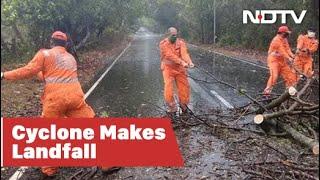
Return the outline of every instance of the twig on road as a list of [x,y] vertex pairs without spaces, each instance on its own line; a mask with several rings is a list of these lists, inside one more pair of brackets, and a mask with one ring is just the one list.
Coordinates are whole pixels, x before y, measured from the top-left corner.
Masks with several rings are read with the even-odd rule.
[[256,171],[248,170],[247,169],[243,169],[243,171],[249,174],[251,174],[262,178],[267,179],[274,180],[274,178],[268,175],[265,175]]
[[263,109],[265,109],[265,107],[259,102],[254,98],[249,95],[242,90],[228,83],[221,80],[216,77],[211,73],[206,70],[203,69],[198,66],[196,66],[194,67],[208,75],[221,84],[225,85],[233,89],[242,94],[252,101],[253,102],[259,106]]

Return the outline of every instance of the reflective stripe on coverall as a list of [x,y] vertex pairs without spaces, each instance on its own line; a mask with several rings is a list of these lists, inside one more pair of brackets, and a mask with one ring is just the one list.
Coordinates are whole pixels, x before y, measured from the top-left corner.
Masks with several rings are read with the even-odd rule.
[[306,35],[299,35],[298,39],[297,40],[297,52],[294,63],[295,68],[296,68],[301,71],[305,75],[310,78],[313,74],[313,70],[312,65],[313,61],[312,54],[316,52],[318,48],[318,41],[315,39],[310,38]]
[[285,82],[286,87],[292,86],[296,84],[296,79],[295,70],[291,69],[287,63],[287,59],[294,57],[293,53],[292,53],[289,45],[287,39],[284,38],[280,35],[276,35],[271,42],[270,45],[268,53],[268,60],[267,58],[270,75],[270,76],[268,80],[266,89],[271,88],[275,85],[279,76],[280,75],[281,75]]
[[[45,81],[44,93],[41,99],[43,107],[42,117],[49,118],[66,117],[81,118],[93,118],[95,114],[91,107],[84,101],[84,95],[77,77],[77,65],[73,56],[67,52],[64,47],[57,46],[51,49],[38,51],[34,57],[25,67],[3,73],[6,80],[15,80],[22,79],[37,75]],[[58,169],[57,167],[42,167],[42,172],[50,176],[56,173]]]
[[184,107],[189,103],[190,95],[190,88],[189,83],[187,77],[187,70],[181,64],[182,60],[187,63],[191,63],[191,59],[187,50],[186,44],[183,39],[178,38],[175,43],[171,43],[168,38],[166,38],[160,42],[161,64],[161,69],[163,74],[164,82],[164,95],[165,101],[168,107],[168,112],[177,112],[177,107],[174,98],[174,85],[175,83],[178,91],[179,102],[182,107]]

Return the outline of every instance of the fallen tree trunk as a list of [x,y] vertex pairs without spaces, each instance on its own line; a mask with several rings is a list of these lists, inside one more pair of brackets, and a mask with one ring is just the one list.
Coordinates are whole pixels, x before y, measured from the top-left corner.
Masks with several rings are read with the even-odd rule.
[[289,87],[286,91],[277,98],[272,101],[264,107],[266,109],[260,108],[261,109],[257,110],[257,113],[261,114],[262,113],[266,110],[264,109],[268,110],[272,109],[272,108],[280,106],[280,105],[291,97],[295,95],[296,93],[297,95],[297,90],[293,87]]
[[293,128],[288,124],[282,123],[284,122],[277,121],[273,120],[275,121],[267,121],[264,123],[268,122],[268,124],[273,126],[274,127],[278,127],[282,129],[286,134],[291,136],[294,140],[310,148],[314,155],[319,155],[319,145],[318,138],[314,131],[313,132],[314,139],[308,137],[302,134]]
[[257,112],[259,114],[263,113],[264,111],[265,113],[265,109],[267,110],[271,109],[280,105],[291,97],[291,96],[288,90],[286,91],[280,96],[276,99],[275,99],[268,104],[266,105],[264,109],[262,108],[258,109]]
[[[306,136],[296,130],[288,124],[284,123],[279,120],[269,121],[265,121],[281,117],[285,117],[289,115],[307,114],[309,115],[314,114],[319,112],[319,105],[312,105],[299,99],[303,96],[313,80],[309,78],[305,84],[297,94],[296,98],[294,99],[290,96],[289,92],[286,92],[278,98],[274,100],[266,106],[265,105],[266,109],[272,109],[278,107],[278,110],[271,113],[262,114],[258,114],[254,117],[254,121],[256,124],[260,124],[268,122],[270,124],[275,127],[279,127],[280,128],[289,135],[295,140],[304,145],[308,147],[312,150],[313,154],[318,155],[319,153],[319,143],[317,138],[313,139]],[[280,106],[283,102],[289,100],[289,98],[296,100],[288,108]],[[263,112],[263,108],[259,110]]]
[[[294,102],[288,109],[280,110],[282,111],[277,111],[272,113],[264,114],[258,114],[254,117],[254,121],[256,124],[260,124],[264,121],[270,119],[280,117],[286,115],[290,115],[290,113],[292,113],[299,104],[299,102]],[[272,107],[278,107],[273,105],[280,105],[280,104],[285,101],[280,101],[288,97],[287,93],[290,95],[292,93],[287,92],[286,92],[277,99],[268,104],[267,106]],[[306,83],[302,89],[297,93],[297,98],[299,99],[305,92],[310,85],[312,81],[312,79],[308,79]]]
[[310,138],[304,135],[297,131],[289,125],[278,121],[278,125],[284,130],[294,139],[300,143],[305,145],[311,149],[313,153],[313,154],[318,155],[319,153],[319,142],[315,139]]
[[292,111],[288,109],[288,110],[279,111],[272,113],[262,115],[262,114],[257,115],[254,117],[254,121],[256,124],[260,124],[264,121],[275,118],[281,117],[285,115],[290,115],[307,114],[314,114],[319,111],[317,110],[319,109],[307,110],[298,110]]

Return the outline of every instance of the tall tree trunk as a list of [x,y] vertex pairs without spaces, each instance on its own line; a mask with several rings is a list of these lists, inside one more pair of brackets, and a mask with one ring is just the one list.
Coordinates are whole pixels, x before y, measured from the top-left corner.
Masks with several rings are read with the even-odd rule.
[[87,41],[91,34],[90,31],[89,26],[87,26],[86,29],[86,36],[79,42],[80,43],[76,45],[75,48],[77,50],[83,47]]
[[14,23],[12,27],[14,32],[16,36],[22,43],[25,42],[23,37],[21,33],[18,28],[16,23]]

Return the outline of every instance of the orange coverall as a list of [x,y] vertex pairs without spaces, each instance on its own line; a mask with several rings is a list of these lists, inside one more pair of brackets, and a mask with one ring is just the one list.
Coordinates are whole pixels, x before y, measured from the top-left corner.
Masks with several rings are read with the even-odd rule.
[[161,69],[163,74],[164,82],[164,95],[165,101],[169,109],[169,112],[176,112],[177,108],[174,99],[174,85],[175,83],[178,90],[179,103],[182,107],[186,107],[189,102],[190,96],[190,90],[189,83],[187,79],[187,70],[181,65],[182,61],[188,64],[192,62],[188,52],[186,44],[183,39],[177,38],[176,43],[171,43],[168,38],[166,38],[160,42],[161,64]]
[[313,63],[312,54],[316,52],[318,47],[318,43],[317,39],[313,38],[310,38],[306,35],[300,35],[297,40],[297,52],[294,63],[294,66],[299,70],[305,75],[310,78],[313,74],[312,61]]
[[296,81],[296,75],[294,70],[290,68],[287,62],[289,58],[293,58],[294,54],[292,53],[289,45],[287,39],[284,38],[279,35],[276,35],[271,42],[270,45],[268,52],[268,58],[267,58],[269,70],[270,72],[270,76],[268,80],[266,89],[270,89],[274,86],[278,79],[279,75],[281,75],[285,82],[286,87],[292,86],[295,85]]
[[[26,66],[10,71],[4,73],[4,78],[8,80],[15,80],[27,78],[37,75],[39,77],[43,77],[45,84],[44,93],[41,99],[43,107],[42,117],[49,118],[65,117],[84,118],[93,118],[95,114],[91,107],[84,101],[84,95],[77,77],[77,65],[73,56],[67,52],[65,48],[60,46],[57,46],[51,49],[38,51],[34,57]],[[50,176],[56,173],[58,167],[42,167],[42,172]]]

